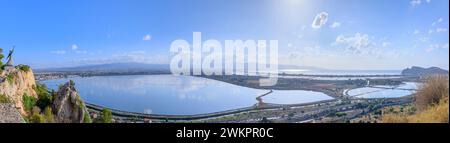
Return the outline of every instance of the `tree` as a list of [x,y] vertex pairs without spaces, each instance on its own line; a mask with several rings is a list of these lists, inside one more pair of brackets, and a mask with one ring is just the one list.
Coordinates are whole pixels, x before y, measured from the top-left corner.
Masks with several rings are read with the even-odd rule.
[[31,96],[29,96],[26,94],[24,94],[22,98],[23,100],[23,105],[25,109],[25,111],[31,111],[31,110],[36,104],[37,99]]
[[271,123],[271,121],[266,118],[268,117],[263,117],[261,121],[261,123]]
[[40,114],[33,114],[30,119],[30,122],[33,123],[45,123],[45,118]]
[[30,70],[30,66],[21,64],[19,65],[17,65],[16,68],[21,70],[25,72],[29,72]]
[[3,67],[3,65],[2,61],[4,57],[3,53],[3,49],[1,47],[0,50],[0,67]]
[[47,106],[44,111],[44,116],[48,124],[49,123],[54,123],[54,116],[52,110],[52,108],[48,106]]
[[48,106],[52,105],[53,101],[53,96],[49,93],[47,87],[43,84],[39,84],[39,83],[34,87],[33,88],[38,96],[38,100],[36,105],[43,109]]
[[92,123],[92,121],[88,113],[85,113],[83,118],[85,119],[83,120],[85,124],[86,123]]
[[103,109],[102,114],[103,112],[102,122],[105,123],[112,123],[112,112],[108,109]]

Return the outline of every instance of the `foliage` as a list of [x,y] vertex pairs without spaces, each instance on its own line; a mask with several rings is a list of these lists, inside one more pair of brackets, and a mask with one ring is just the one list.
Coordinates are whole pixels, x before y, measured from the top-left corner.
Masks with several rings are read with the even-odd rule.
[[339,113],[335,113],[335,116],[340,117],[347,116],[347,114],[342,112],[337,112]]
[[48,107],[45,108],[44,112],[44,116],[47,123],[54,123],[54,116],[52,110],[52,108],[48,106]]
[[16,68],[25,72],[29,72],[30,70],[30,66],[26,65],[19,64],[21,65],[17,65]]
[[0,50],[0,67],[4,66],[3,65],[2,61],[4,57],[3,53],[3,49],[1,47]]
[[429,106],[435,104],[439,104],[441,99],[442,99],[449,96],[449,89],[448,76],[440,75],[434,75],[436,76],[431,76],[426,79],[426,83],[421,86],[419,90],[415,96],[415,104],[419,110],[421,109],[425,109]]
[[13,84],[14,80],[14,75],[12,74],[8,74],[6,78],[6,80],[7,80],[9,84]]
[[441,101],[441,103],[437,105],[431,106],[426,109],[422,110],[422,111],[415,114],[409,115],[407,113],[393,114],[387,114],[382,116],[382,121],[385,123],[448,123],[449,121],[449,105],[448,98],[445,100]]
[[51,107],[46,107],[44,111],[42,113],[39,107],[35,106],[34,106],[31,112],[31,115],[27,117],[25,117],[25,120],[29,123],[55,123],[55,119],[53,114],[52,109]]
[[449,123],[449,107],[448,96],[446,100],[442,100],[438,105],[436,105],[429,107],[425,110],[417,114],[410,116],[408,120],[413,123]]
[[36,105],[43,109],[48,106],[51,106],[53,102],[53,96],[48,92],[48,88],[43,84],[39,84],[39,83],[32,89],[34,89],[38,96],[38,100]]
[[30,117],[29,122],[34,123],[45,123],[46,122],[45,117],[40,114],[34,114]]
[[382,116],[382,121],[386,123],[449,123],[449,91],[448,76],[437,75],[439,76],[432,76],[427,78],[426,82],[419,90],[415,95],[415,99],[414,106],[419,110],[412,114],[408,113],[401,112],[398,114],[386,114]]
[[33,97],[26,94],[23,95],[23,105],[26,112],[31,113],[31,116],[29,116],[28,121],[32,123],[54,123],[55,121],[53,113],[51,106],[52,106],[53,98],[51,94],[48,91],[46,86],[42,84],[36,84],[35,88],[34,86],[33,88],[36,93],[37,93],[38,97],[38,98]]
[[23,100],[23,104],[25,111],[26,111],[30,112],[35,105],[36,105],[37,99],[31,96],[29,96],[26,94],[24,94],[22,100]]
[[84,116],[84,121],[83,119],[84,123],[92,123],[92,121],[88,113],[85,113]]
[[0,94],[0,103],[11,103],[11,101],[6,95],[2,94]]
[[103,114],[102,118],[102,122],[105,123],[112,123],[112,112],[108,109],[103,109],[102,114]]
[[41,109],[39,107],[35,106],[32,108],[32,109],[31,113],[34,114],[40,114],[41,113]]

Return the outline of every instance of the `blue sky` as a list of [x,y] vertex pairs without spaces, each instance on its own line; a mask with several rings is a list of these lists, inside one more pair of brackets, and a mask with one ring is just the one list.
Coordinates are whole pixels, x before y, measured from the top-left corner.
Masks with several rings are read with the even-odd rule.
[[[6,51],[16,44],[15,62],[31,65],[35,68],[60,67],[118,62],[138,62],[160,64],[168,64],[170,60],[169,48],[172,41],[179,39],[192,40],[192,32],[202,32],[202,39],[232,40],[236,39],[279,40],[279,63],[288,65],[313,66],[334,69],[400,69],[415,65],[428,67],[437,66],[449,69],[449,32],[449,0],[443,0],[250,0],[94,0],[65,0],[61,1],[47,0],[34,1],[24,0],[0,0],[0,47]],[[313,26],[316,16],[322,14],[327,15],[318,26]]]

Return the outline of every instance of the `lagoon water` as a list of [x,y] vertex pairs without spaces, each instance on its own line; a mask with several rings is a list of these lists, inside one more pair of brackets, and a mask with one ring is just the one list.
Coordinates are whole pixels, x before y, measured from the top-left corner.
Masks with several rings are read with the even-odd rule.
[[281,69],[280,68],[279,73],[294,74],[317,75],[401,75],[401,70],[317,70],[297,69]]
[[[256,97],[268,92],[267,90],[254,89],[235,85],[219,81],[199,77],[164,75],[135,75],[131,76],[104,76],[83,78],[79,77],[71,78],[75,83],[80,96],[87,102],[115,109],[134,112],[158,114],[185,115],[199,114],[216,112],[252,106],[257,103]],[[274,90],[274,92],[264,97],[262,101],[266,103],[285,104],[292,104],[312,102],[330,99],[332,98],[320,92],[303,91],[299,90],[283,91],[278,91]],[[51,89],[57,90],[58,86],[68,81],[70,79],[59,79],[53,80],[42,81]]]
[[[366,87],[354,89],[350,90],[347,92],[349,96],[354,96],[360,98],[393,98],[405,96],[413,94],[415,92],[414,90],[418,89],[419,83],[410,82],[406,82],[396,87],[394,86],[376,86],[374,87],[379,87],[381,88]],[[382,89],[384,88],[394,88],[392,89]]]
[[312,102],[326,100],[333,99],[333,98],[324,94],[320,92],[309,91],[297,90],[274,90],[272,94],[267,95],[262,98],[265,103],[287,104],[307,103]]

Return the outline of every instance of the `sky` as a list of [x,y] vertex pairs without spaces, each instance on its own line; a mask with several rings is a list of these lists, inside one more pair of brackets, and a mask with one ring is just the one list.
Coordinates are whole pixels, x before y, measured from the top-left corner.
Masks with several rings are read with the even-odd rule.
[[27,64],[35,68],[65,67],[94,64],[125,62],[135,62],[155,64],[169,64],[171,56],[169,49],[172,42],[178,39],[192,40],[193,32],[202,32],[202,39],[216,39],[220,41],[241,39],[266,40],[279,40],[279,64],[287,65],[310,66],[332,69],[348,69],[383,70],[401,69],[415,65],[424,67],[437,66],[449,70],[449,0],[443,0],[210,0],[71,0],[41,0],[37,1],[23,0],[0,0],[0,46],[6,53],[15,44],[14,63]]

